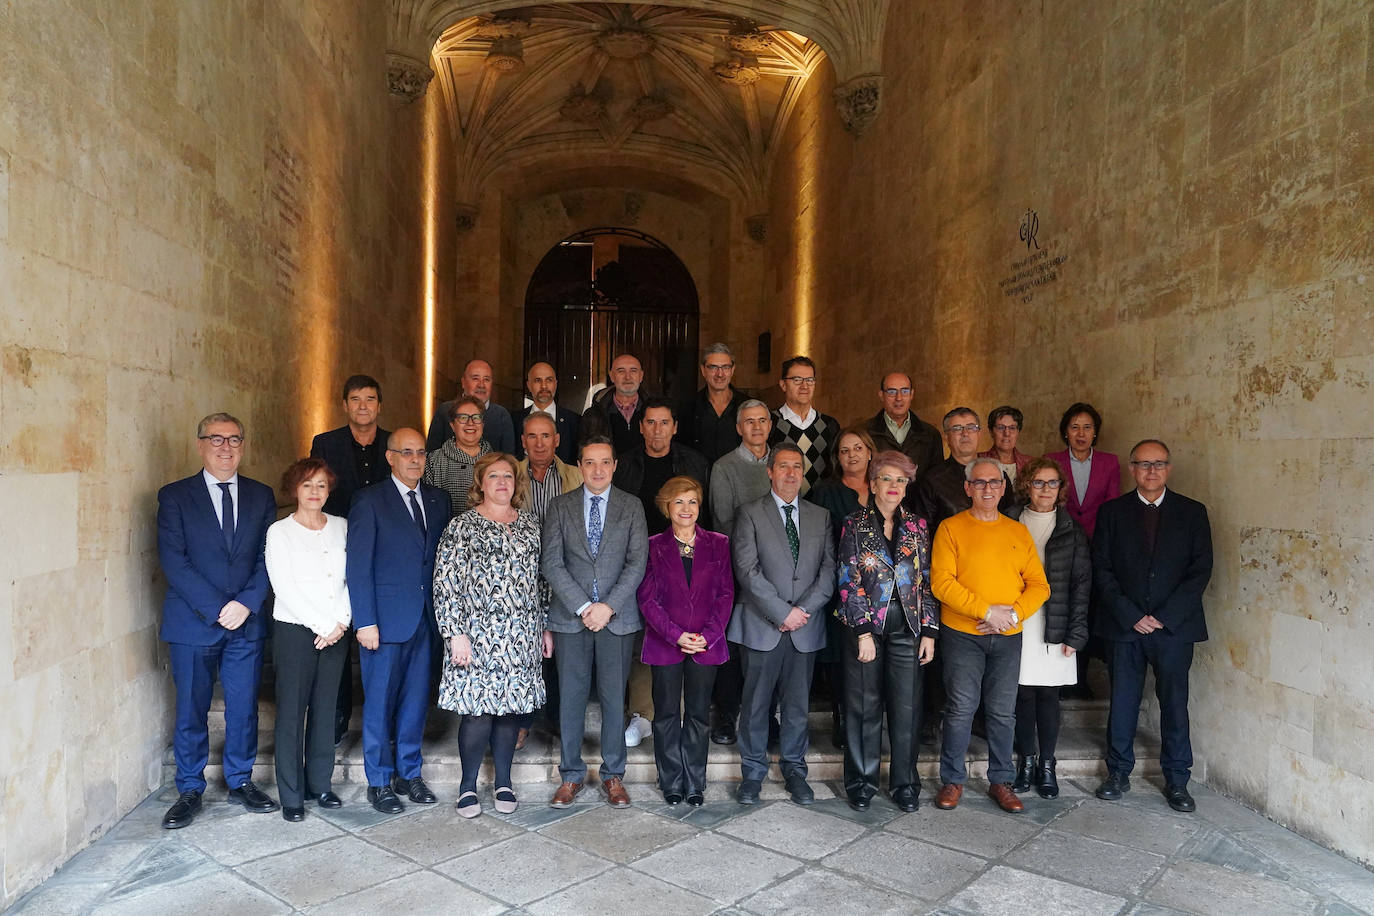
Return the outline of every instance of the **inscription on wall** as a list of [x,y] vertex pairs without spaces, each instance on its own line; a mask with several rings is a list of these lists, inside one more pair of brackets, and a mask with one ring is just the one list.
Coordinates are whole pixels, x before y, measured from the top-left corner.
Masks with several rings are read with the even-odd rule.
[[1004,296],[1017,299],[1022,303],[1030,303],[1034,298],[1036,291],[1057,281],[1061,274],[1061,269],[1069,254],[1061,249],[1057,240],[1048,240],[1042,245],[1039,239],[1040,222],[1037,211],[1029,208],[1019,218],[1017,231],[1018,249],[1023,243],[1027,254],[1010,262],[1008,274],[998,281],[998,286]]

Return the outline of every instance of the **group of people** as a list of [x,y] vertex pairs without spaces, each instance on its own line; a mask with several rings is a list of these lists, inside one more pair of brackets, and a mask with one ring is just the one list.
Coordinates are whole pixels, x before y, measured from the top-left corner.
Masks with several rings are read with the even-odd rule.
[[[1187,696],[1193,643],[1207,638],[1201,598],[1211,572],[1211,543],[1205,507],[1166,488],[1172,462],[1163,441],[1144,439],[1128,455],[1135,489],[1121,497],[1118,458],[1095,448],[1103,419],[1089,403],[1072,404],[1059,423],[1065,450],[1037,458],[1018,451],[1023,413],[1007,405],[989,413],[992,448],[979,452],[982,424],[974,409],[955,407],[936,428],[911,412],[911,378],[890,372],[877,387],[882,410],[847,428],[815,407],[816,365],[804,356],[782,363],[779,409],[734,389],[732,351],[714,343],[701,358],[704,386],[687,406],[645,394],[640,361],[626,353],[612,361],[609,387],[581,414],[558,404],[555,368],[536,362],[526,375],[530,404],[516,416],[491,401],[492,367],[474,359],[427,431],[380,428],[381,385],[368,375],[348,378],[341,393],[348,424],[315,437],[310,455],[285,470],[280,497],[296,509],[278,522],[272,490],[237,474],[246,432],[230,414],[208,415],[196,431],[204,470],[159,491],[159,555],[169,586],[162,621],[176,687],[177,798],[162,826],[183,827],[199,812],[208,755],[208,707],[216,678],[225,693],[224,773],[231,802],[301,821],[306,801],[337,808],[331,784],[335,748],[351,719],[350,630],[358,648],[362,685],[362,743],[369,804],[384,814],[438,801],[422,777],[422,734],[431,702],[461,715],[459,814],[481,814],[477,778],[489,750],[495,775],[490,802],[499,813],[517,810],[511,761],[540,710],[559,736],[561,779],[550,804],[571,806],[590,776],[581,751],[591,697],[601,706],[599,787],[612,807],[626,807],[627,713],[649,710],[659,788],[667,804],[704,804],[709,744],[738,744],[741,773],[735,799],[756,805],[774,748],[789,797],[800,805],[815,799],[806,777],[811,692],[818,661],[829,685],[849,804],[862,811],[878,793],[884,719],[890,747],[888,795],[904,811],[919,807],[917,760],[923,724],[941,726],[937,808],[955,808],[968,778],[966,755],[980,706],[987,738],[989,794],[1004,811],[1023,811],[1017,792],[1055,797],[1060,691],[1082,683],[1081,659],[1092,648],[1107,662],[1111,685],[1106,778],[1096,793],[1109,801],[1127,792],[1145,671],[1153,669],[1160,706],[1164,795],[1175,810],[1192,811]],[[251,781],[269,594],[277,697],[275,765],[280,805]]]

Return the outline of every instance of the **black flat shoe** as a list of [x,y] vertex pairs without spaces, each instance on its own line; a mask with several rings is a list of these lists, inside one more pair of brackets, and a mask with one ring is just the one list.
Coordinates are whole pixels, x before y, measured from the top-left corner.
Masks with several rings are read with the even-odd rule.
[[736,744],[737,740],[737,733],[735,724],[732,722],[722,722],[715,727],[711,732],[710,739],[713,743],[720,745],[728,746]]
[[743,805],[758,805],[760,796],[761,785],[758,781],[750,780],[743,780],[739,785],[737,792],[737,801]]
[[399,796],[406,796],[415,804],[436,804],[437,796],[431,791],[422,778],[418,777],[407,779],[397,777],[393,779],[392,789]]
[[691,807],[702,807],[704,804],[704,792],[698,791],[691,791],[686,797],[686,803]]
[[380,813],[387,814],[396,814],[404,811],[404,805],[396,795],[390,786],[369,786],[367,790],[367,798],[372,807]]
[[165,829],[177,829],[190,825],[202,807],[201,792],[189,791],[181,793],[178,799],[169,809],[162,820],[161,825]]
[[675,806],[681,804],[684,799],[684,795],[679,792],[668,792],[663,795],[665,803],[671,806]]
[[1130,791],[1129,777],[1125,774],[1117,773],[1109,773],[1105,780],[1100,784],[1095,793],[1097,798],[1110,801],[1120,800],[1124,794]]
[[847,796],[848,805],[855,811],[865,811],[869,809],[871,803],[869,797],[860,793],[855,793]]
[[785,785],[793,803],[803,806],[807,806],[813,804],[815,800],[814,792],[809,785],[804,777],[797,775],[786,778]]
[[904,812],[910,813],[919,810],[919,790],[912,785],[898,787],[892,791],[891,796],[893,802]]
[[305,812],[303,807],[282,807],[281,811],[283,819],[289,822],[300,822],[304,820]]
[[320,808],[331,809],[337,809],[342,807],[342,800],[330,790],[315,796],[315,801]]
[[269,813],[279,810],[279,804],[251,782],[250,780],[237,788],[228,791],[227,801],[233,804],[241,805],[247,810],[254,813]]
[[1190,813],[1196,811],[1196,805],[1195,801],[1187,790],[1186,786],[1180,785],[1171,785],[1164,788],[1164,795],[1169,805],[1173,810],[1184,813]]

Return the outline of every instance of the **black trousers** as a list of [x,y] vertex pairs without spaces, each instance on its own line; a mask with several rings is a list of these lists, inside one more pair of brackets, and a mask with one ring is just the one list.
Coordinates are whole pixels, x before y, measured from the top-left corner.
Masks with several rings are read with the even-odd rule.
[[1160,713],[1161,748],[1160,762],[1166,784],[1187,786],[1193,762],[1188,711],[1189,679],[1195,644],[1181,640],[1162,629],[1136,640],[1110,642],[1111,699],[1109,712],[1107,765],[1110,772],[1129,774],[1135,765],[1134,743],[1147,668],[1153,670]]
[[1017,694],[1015,732],[1015,749],[1017,754],[1024,756],[1038,755],[1046,759],[1054,759],[1060,728],[1060,686],[1037,686],[1019,685]]
[[919,637],[908,629],[888,635],[874,634],[875,659],[867,664],[857,661],[858,634],[847,627],[844,645],[844,695],[846,744],[844,767],[845,788],[849,794],[871,797],[878,792],[883,718],[886,713],[890,747],[889,789],[913,785],[919,792],[920,780],[917,770],[924,673],[918,659]]
[[338,686],[348,654],[348,643],[343,639],[320,651],[314,647],[315,634],[307,626],[278,621],[273,627],[273,655],[276,683],[275,758],[276,779],[280,801],[283,807],[302,807],[304,798],[330,790],[335,759],[334,732]]
[[664,793],[677,792],[704,791],[709,747],[709,721],[712,692],[719,666],[699,664],[686,658],[676,664],[651,666],[651,681],[654,712],[652,731],[659,787]]
[[729,657],[727,661],[718,666],[713,689],[713,700],[717,713],[717,721],[721,723],[734,723],[739,716],[744,682],[742,662],[743,649],[739,643],[728,642]]

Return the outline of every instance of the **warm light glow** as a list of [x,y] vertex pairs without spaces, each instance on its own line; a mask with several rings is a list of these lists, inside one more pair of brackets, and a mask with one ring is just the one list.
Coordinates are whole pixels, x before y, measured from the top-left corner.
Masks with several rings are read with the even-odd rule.
[[804,138],[798,149],[796,198],[798,207],[794,228],[796,271],[794,281],[794,345],[789,353],[779,355],[784,359],[792,353],[816,356],[812,351],[812,333],[815,311],[816,258],[819,241],[818,211],[819,201],[819,161],[821,145],[812,138]]
[[438,198],[438,182],[439,92],[428,92],[424,98],[423,180],[423,321],[422,338],[423,360],[422,398],[419,422],[424,424],[434,406],[436,330],[437,261],[439,205]]

